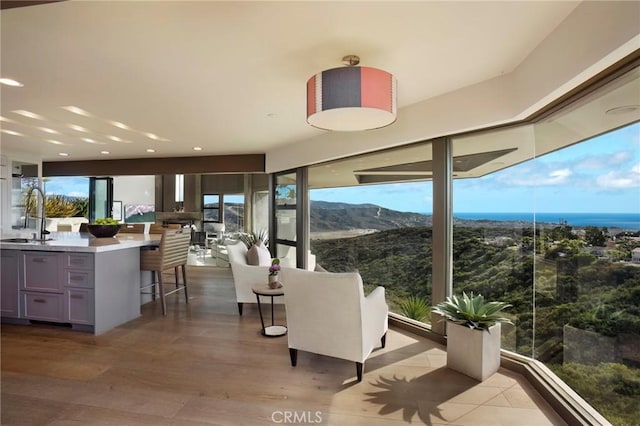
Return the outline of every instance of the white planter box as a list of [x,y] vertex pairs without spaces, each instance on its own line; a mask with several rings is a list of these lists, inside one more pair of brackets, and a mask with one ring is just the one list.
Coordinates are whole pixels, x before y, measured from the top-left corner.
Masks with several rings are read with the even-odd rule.
[[500,368],[500,348],[501,324],[497,323],[486,331],[475,330],[468,327],[456,324],[451,322],[447,322],[447,367],[476,379],[482,381],[494,374]]

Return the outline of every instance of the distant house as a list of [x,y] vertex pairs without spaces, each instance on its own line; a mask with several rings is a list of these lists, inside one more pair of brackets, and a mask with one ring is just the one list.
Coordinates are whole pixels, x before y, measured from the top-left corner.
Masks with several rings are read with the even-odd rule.
[[607,247],[602,247],[594,246],[592,247],[587,247],[583,248],[583,251],[588,253],[600,259],[607,259],[610,257],[608,251]]
[[640,247],[636,248],[634,248],[631,252],[631,259],[632,263],[639,263],[640,265]]

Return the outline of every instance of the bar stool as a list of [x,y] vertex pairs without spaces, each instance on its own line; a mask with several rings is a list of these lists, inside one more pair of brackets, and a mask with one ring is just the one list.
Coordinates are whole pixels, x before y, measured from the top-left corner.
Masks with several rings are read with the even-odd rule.
[[165,229],[180,229],[182,225],[176,224],[164,224],[152,223],[154,224],[150,224],[149,234],[162,234]]
[[[161,301],[163,315],[166,315],[166,304],[165,297],[169,295],[180,291],[184,291],[186,304],[188,300],[186,267],[191,237],[190,232],[186,232],[182,229],[164,229],[159,247],[141,249],[140,266],[141,270],[152,272],[152,284],[141,286],[141,294],[151,294],[155,301],[155,294],[159,294]],[[162,272],[170,268],[174,269],[176,288],[169,291],[165,292],[162,276]],[[179,267],[182,267],[182,285],[179,281]],[[150,288],[153,290],[149,292],[143,291]]]

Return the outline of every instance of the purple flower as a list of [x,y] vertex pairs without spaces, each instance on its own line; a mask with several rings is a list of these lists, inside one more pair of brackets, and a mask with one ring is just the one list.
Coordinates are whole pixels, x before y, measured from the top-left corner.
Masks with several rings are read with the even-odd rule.
[[279,264],[274,264],[270,266],[269,271],[271,275],[276,275],[281,268]]

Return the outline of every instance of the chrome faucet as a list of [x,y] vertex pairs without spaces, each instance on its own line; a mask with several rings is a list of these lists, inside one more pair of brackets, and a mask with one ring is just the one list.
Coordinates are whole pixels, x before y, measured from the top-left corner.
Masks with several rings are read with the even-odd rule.
[[[33,185],[29,190],[26,196],[25,209],[25,222],[24,226],[25,230],[27,227],[29,216],[29,203],[32,194],[34,190],[40,193],[42,200],[41,205],[41,212],[40,217],[41,221],[40,226],[40,241],[45,241],[46,239],[45,235],[49,234],[50,232],[46,230],[46,197],[43,191],[40,187]],[[35,233],[34,235],[34,241],[35,239]]]

